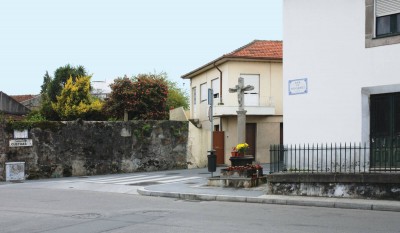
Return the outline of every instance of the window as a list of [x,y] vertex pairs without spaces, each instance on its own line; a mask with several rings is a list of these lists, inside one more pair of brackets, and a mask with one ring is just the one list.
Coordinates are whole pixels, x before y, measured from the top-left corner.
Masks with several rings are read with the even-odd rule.
[[259,75],[251,74],[241,74],[240,76],[244,78],[244,84],[245,86],[249,85],[254,86],[254,89],[250,91],[245,91],[244,94],[244,106],[259,106],[259,93],[260,87],[259,83],[260,77]]
[[368,48],[385,45],[396,44],[400,43],[400,0],[366,0],[365,3],[365,47]]
[[193,87],[192,90],[192,99],[193,105],[196,105],[196,99],[197,101],[196,92],[196,87]]
[[382,36],[386,36],[399,34],[400,32],[400,14],[394,14],[390,15],[378,17],[377,16],[376,23],[376,35],[377,37]]
[[208,101],[207,100],[208,94],[207,83],[204,83],[200,85],[200,102]]
[[220,84],[219,79],[214,79],[213,81],[212,79],[212,84],[213,94],[214,98],[219,98]]
[[195,118],[197,118],[197,105],[196,107],[197,101],[197,93],[196,89],[197,91],[196,87],[193,87],[192,90],[192,115],[193,113],[192,117]]

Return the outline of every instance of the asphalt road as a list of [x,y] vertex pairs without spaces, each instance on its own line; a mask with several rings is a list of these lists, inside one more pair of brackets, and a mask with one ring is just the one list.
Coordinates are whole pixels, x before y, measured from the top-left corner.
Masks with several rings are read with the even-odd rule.
[[107,192],[96,192],[73,189],[54,189],[37,183],[0,185],[0,232],[88,232],[185,232],[311,232],[386,232],[400,232],[400,212],[388,212],[308,207],[284,206],[280,205],[222,202],[208,201],[204,202],[177,200],[169,198],[163,198]]

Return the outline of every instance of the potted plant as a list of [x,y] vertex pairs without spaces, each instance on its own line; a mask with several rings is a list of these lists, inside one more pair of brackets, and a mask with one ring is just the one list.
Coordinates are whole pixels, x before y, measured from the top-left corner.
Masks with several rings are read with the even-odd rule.
[[238,155],[238,150],[237,152],[236,147],[233,147],[231,152],[231,156],[233,157],[237,157]]
[[244,156],[247,151],[249,147],[250,146],[246,143],[241,143],[236,146],[236,151],[237,151],[239,156]]

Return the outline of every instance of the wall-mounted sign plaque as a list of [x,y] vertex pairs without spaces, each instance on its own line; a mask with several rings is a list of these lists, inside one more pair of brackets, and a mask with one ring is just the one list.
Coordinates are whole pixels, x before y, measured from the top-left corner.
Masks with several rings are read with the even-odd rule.
[[289,96],[290,95],[307,94],[308,92],[308,82],[307,78],[305,78],[301,79],[289,80],[288,85]]

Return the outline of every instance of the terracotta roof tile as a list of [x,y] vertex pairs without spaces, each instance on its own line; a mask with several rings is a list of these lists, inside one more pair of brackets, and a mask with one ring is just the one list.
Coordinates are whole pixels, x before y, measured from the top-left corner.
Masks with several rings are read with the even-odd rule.
[[278,60],[282,61],[283,57],[283,50],[282,52],[283,43],[282,41],[268,40],[255,40],[237,49],[230,53],[224,55],[196,69],[186,74],[181,76],[182,79],[191,78],[200,73],[212,68],[217,64],[226,60],[233,59],[249,59],[272,60]]
[[31,99],[35,98],[38,95],[11,95],[10,97],[17,101],[17,102],[21,102]]
[[282,41],[257,40],[254,40],[254,41],[228,54],[224,55],[224,57],[238,57],[259,58],[263,58],[282,59],[283,52],[282,51]]

